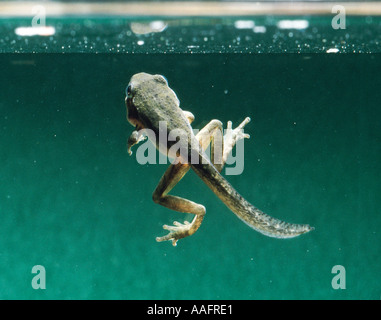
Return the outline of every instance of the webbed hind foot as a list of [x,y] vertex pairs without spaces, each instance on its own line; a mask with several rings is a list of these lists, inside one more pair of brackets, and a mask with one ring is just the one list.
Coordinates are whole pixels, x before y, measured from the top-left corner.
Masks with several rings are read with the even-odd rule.
[[172,241],[172,245],[175,246],[177,245],[177,241],[181,239],[191,235],[195,233],[201,224],[202,221],[205,214],[197,214],[191,223],[187,221],[184,222],[184,224],[174,221],[173,226],[163,225],[163,229],[171,231],[165,236],[159,237],[155,238],[157,242],[167,241],[168,240]]

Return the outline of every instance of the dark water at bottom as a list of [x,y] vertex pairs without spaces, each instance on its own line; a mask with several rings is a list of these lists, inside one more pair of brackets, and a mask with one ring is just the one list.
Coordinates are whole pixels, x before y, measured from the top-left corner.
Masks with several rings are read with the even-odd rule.
[[[380,282],[381,204],[380,191],[381,117],[381,55],[241,55],[237,54],[217,55],[108,55],[104,54],[34,55],[4,55],[0,57],[1,78],[0,83],[0,215],[0,298],[5,299],[353,299],[379,299],[381,294]],[[204,222],[196,234],[179,242],[176,248],[167,243],[156,243],[154,237],[165,234],[161,225],[193,217],[171,211],[152,202],[151,194],[165,169],[165,165],[141,165],[126,153],[126,140],[133,128],[125,121],[124,91],[130,77],[140,71],[164,75],[179,98],[183,109],[191,111],[196,117],[194,128],[200,128],[213,118],[237,124],[249,115],[253,120],[245,129],[252,137],[245,141],[245,169],[241,175],[226,177],[245,198],[270,215],[289,222],[307,223],[315,227],[314,231],[295,239],[283,240],[268,238],[250,229],[232,214],[191,171],[172,192],[205,205],[207,212]],[[31,285],[33,265],[43,265],[46,271],[46,290],[34,290]],[[346,273],[346,289],[335,290],[332,286],[334,265],[344,266]]]

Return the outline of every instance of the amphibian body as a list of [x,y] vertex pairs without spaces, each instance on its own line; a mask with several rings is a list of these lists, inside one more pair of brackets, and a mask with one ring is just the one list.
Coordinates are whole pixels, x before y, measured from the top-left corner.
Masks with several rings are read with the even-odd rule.
[[[250,227],[268,236],[278,238],[292,238],[314,229],[307,224],[291,224],[271,217],[259,210],[243,198],[220,173],[230,153],[238,140],[250,137],[242,132],[243,127],[251,120],[247,117],[238,127],[232,130],[230,120],[227,124],[231,134],[222,135],[223,130],[222,123],[218,120],[213,120],[195,135],[190,124],[194,119],[193,114],[180,108],[179,100],[173,90],[169,88],[167,81],[163,76],[144,73],[138,73],[132,77],[126,91],[127,119],[135,128],[128,141],[129,153],[132,146],[144,140],[143,135],[144,129],[149,129],[154,133],[150,138],[159,151],[176,159],[165,172],[153,194],[153,201],[168,208],[185,213],[191,213],[195,215],[193,221],[184,223],[174,222],[173,226],[162,226],[170,232],[162,237],[157,237],[156,241],[163,241],[170,240],[174,246],[178,240],[194,234],[200,226],[206,211],[204,206],[189,200],[168,194],[187,172],[191,168],[228,208]],[[173,131],[179,132],[178,140],[166,139],[165,143],[158,138],[163,135],[161,123],[165,123],[166,137]],[[210,144],[212,148],[220,146],[220,152],[209,158],[204,152]],[[176,154],[169,154],[175,144],[177,144]]]

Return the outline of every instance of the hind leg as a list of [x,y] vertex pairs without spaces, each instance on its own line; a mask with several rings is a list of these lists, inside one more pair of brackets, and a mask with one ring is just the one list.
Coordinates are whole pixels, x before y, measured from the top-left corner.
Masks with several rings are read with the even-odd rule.
[[[177,163],[170,165],[162,177],[153,194],[153,198],[154,202],[176,211],[181,212],[194,214],[195,216],[192,222],[185,221],[184,224],[175,221],[173,226],[164,225],[163,228],[170,231],[167,235],[155,238],[158,242],[170,240],[175,247],[178,240],[193,234],[198,230],[202,222],[206,212],[205,207],[190,200],[168,194],[172,189],[183,177],[190,169],[190,164]],[[200,131],[196,136],[199,141],[203,151],[211,144],[212,154],[212,161],[220,172],[226,161],[228,155],[238,140],[246,137],[248,135],[240,134],[241,130],[249,120],[246,119],[240,126],[231,131],[231,121],[228,125],[227,135],[222,136],[222,123],[217,120],[213,120]],[[186,115],[190,123],[194,118],[192,114]],[[219,152],[215,152],[217,148],[221,148]]]
[[205,207],[192,201],[176,196],[168,195],[168,193],[182,178],[186,174],[190,168],[190,165],[178,163],[176,164],[171,164],[162,177],[158,185],[153,194],[153,198],[154,202],[176,211],[186,213],[191,213],[195,215],[194,220],[190,223],[186,221],[182,224],[176,221],[175,221],[173,226],[164,225],[163,228],[171,232],[165,236],[155,238],[159,242],[168,240],[172,241],[173,246],[176,246],[178,240],[191,235],[195,233],[201,224],[205,214]]
[[223,129],[221,121],[217,120],[213,120],[208,123],[196,136],[199,141],[202,148],[205,152],[210,143],[211,147],[211,161],[220,173],[224,166],[229,155],[234,147],[236,142],[244,138],[249,138],[249,135],[243,133],[243,129],[246,124],[250,122],[250,118],[248,117],[236,128],[232,130],[232,122],[228,121],[224,137],[223,134]]
[[224,165],[228,157],[235,145],[237,141],[238,141],[245,138],[250,138],[250,135],[248,134],[243,133],[243,128],[252,120],[248,117],[246,117],[244,121],[236,128],[232,130],[232,121],[228,121],[227,124],[227,128],[225,132],[224,139],[224,140],[223,164],[224,162]]

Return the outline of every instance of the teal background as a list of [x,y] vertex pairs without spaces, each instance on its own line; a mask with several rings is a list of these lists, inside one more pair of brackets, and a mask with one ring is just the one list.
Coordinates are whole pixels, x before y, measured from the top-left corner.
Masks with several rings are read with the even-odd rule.
[[[0,298],[5,299],[380,299],[380,243],[381,107],[381,55],[316,55],[172,54],[141,55],[73,54],[1,54],[0,59],[0,217]],[[252,230],[235,217],[191,171],[171,192],[206,205],[207,213],[200,230],[191,237],[181,240],[175,248],[169,242],[156,244],[155,237],[166,234],[161,225],[193,217],[171,211],[152,202],[151,195],[167,165],[139,165],[134,156],[129,157],[126,151],[126,140],[133,129],[125,120],[124,92],[131,76],[140,71],[163,74],[180,99],[182,108],[195,114],[194,128],[200,128],[214,118],[239,124],[247,115],[253,119],[246,129],[252,138],[245,141],[245,169],[242,175],[226,177],[243,196],[268,214],[288,222],[307,223],[315,227],[314,231],[295,239],[283,240],[268,238]],[[31,285],[33,265],[43,265],[46,270],[46,290],[34,290]],[[334,290],[331,284],[335,264],[346,268],[346,290]]]

